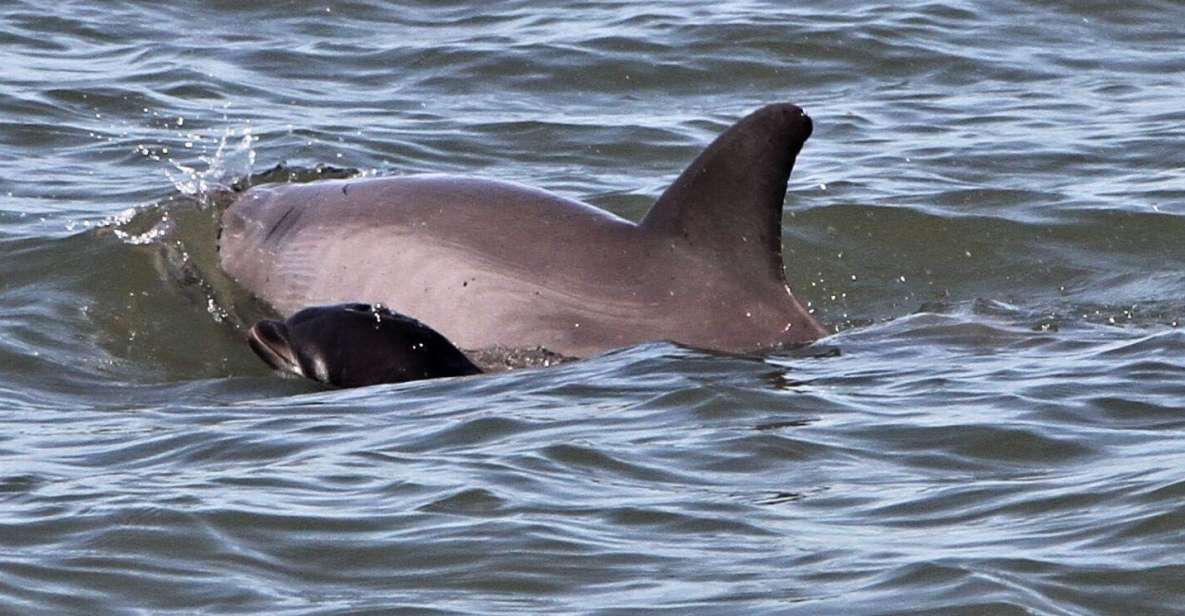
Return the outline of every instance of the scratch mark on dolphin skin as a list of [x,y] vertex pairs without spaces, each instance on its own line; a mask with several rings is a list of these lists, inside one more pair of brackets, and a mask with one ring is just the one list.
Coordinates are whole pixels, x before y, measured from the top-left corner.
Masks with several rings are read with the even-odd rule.
[[298,208],[296,207],[290,207],[285,213],[268,232],[264,239],[265,242],[270,240],[277,233],[292,227],[293,225],[299,217],[299,215],[295,217],[286,225],[284,224],[289,218]]

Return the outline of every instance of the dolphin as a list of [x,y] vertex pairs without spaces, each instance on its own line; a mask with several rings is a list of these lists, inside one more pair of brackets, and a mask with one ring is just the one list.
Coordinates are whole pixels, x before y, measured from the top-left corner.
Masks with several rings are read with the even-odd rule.
[[357,387],[382,383],[397,383],[423,379],[480,374],[481,370],[443,336],[423,323],[378,305],[353,303],[305,308],[284,321],[262,320],[251,326],[247,339],[256,354],[273,368],[339,387]]
[[569,357],[583,357],[645,341],[666,340],[702,349],[741,353],[814,341],[828,333],[793,295],[785,280],[782,250],[782,211],[788,180],[797,156],[813,128],[810,118],[795,104],[773,104],[754,111],[723,132],[688,166],[637,224],[593,206],[512,182],[441,175],[377,177],[257,186],[242,193],[221,215],[220,266],[240,285],[287,317],[308,306],[360,301],[378,303],[427,322],[461,349],[540,348]]

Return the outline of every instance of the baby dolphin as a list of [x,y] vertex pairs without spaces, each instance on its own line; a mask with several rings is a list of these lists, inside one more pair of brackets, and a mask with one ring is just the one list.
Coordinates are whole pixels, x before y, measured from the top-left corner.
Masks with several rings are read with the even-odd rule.
[[339,387],[357,387],[382,383],[397,383],[422,379],[479,374],[481,370],[442,335],[416,320],[383,307],[361,303],[304,308],[285,321],[267,320],[259,321],[249,331],[249,342],[253,350],[271,367]]
[[464,349],[539,348],[577,358],[647,341],[667,340],[708,350],[746,352],[813,341],[828,333],[790,291],[783,272],[782,213],[788,180],[798,153],[813,130],[810,118],[793,104],[773,104],[758,109],[719,135],[681,174],[637,224],[585,203],[510,182],[454,176],[375,177],[253,187],[239,196],[221,216],[220,262],[223,269],[246,289],[287,317],[306,307],[358,300],[377,302],[432,323],[448,340]]

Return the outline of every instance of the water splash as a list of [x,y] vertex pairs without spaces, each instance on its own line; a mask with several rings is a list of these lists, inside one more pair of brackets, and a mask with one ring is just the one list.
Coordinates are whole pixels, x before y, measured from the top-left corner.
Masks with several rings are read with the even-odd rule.
[[165,174],[176,189],[182,194],[193,197],[203,204],[207,203],[211,191],[228,190],[231,178],[250,176],[256,160],[256,153],[252,145],[258,140],[249,127],[241,129],[239,140],[228,146],[235,135],[235,129],[227,129],[221,137],[217,148],[212,155],[202,155],[198,157],[199,165],[186,165],[172,158],[167,160],[177,172],[166,169]]
[[111,229],[115,236],[128,244],[135,245],[145,245],[159,241],[174,229],[171,221],[166,217],[157,224],[148,230],[142,233],[130,233],[117,226],[111,226]]
[[76,224],[72,222],[67,225],[67,229],[73,230],[78,226],[85,228],[107,229],[118,238],[127,244],[136,245],[144,245],[156,242],[168,234],[175,227],[167,212],[162,210],[159,215],[159,219],[154,221],[146,230],[136,232],[134,222],[138,216],[146,215],[142,211],[135,208],[129,208],[96,221]]

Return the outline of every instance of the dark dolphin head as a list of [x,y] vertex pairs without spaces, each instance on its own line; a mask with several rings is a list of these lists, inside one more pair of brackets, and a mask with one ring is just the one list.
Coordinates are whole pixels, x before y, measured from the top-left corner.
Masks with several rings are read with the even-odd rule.
[[352,303],[337,305],[312,307],[301,310],[285,321],[265,320],[256,323],[249,331],[249,342],[253,350],[272,367],[338,387],[351,387],[443,377],[477,374],[481,372],[469,359],[441,334],[414,319],[377,305]]

